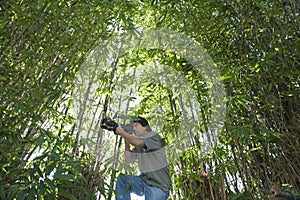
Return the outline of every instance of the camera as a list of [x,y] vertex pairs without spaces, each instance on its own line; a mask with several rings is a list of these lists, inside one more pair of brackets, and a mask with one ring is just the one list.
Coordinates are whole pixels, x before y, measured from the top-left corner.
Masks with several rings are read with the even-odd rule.
[[115,132],[117,127],[118,127],[118,125],[115,121],[111,120],[106,119],[108,118],[103,118],[105,119],[102,119],[101,124],[101,128],[106,129],[110,131],[111,131]]

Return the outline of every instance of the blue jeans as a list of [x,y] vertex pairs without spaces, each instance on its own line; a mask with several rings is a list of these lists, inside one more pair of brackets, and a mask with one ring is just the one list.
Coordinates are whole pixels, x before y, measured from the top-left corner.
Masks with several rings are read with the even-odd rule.
[[169,191],[164,191],[157,187],[147,185],[139,176],[121,175],[119,175],[117,179],[116,188],[116,190],[118,194],[116,194],[116,200],[131,200],[130,193],[134,193],[139,196],[141,196],[145,195],[145,200],[167,200],[167,199],[169,195]]

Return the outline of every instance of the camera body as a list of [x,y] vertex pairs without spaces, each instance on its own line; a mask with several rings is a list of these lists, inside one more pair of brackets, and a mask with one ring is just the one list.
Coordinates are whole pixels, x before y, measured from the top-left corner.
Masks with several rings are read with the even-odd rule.
[[107,118],[103,118],[105,119],[102,119],[101,124],[101,128],[111,131],[114,131],[115,133],[117,126],[118,128],[118,124],[114,121],[112,120],[108,120]]

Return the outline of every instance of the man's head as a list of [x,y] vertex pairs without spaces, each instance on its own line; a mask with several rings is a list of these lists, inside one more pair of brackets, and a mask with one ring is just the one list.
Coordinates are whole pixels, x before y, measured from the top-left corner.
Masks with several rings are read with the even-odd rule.
[[137,122],[141,124],[143,126],[149,126],[149,124],[147,120],[144,118],[139,116],[137,117],[132,120],[133,122]]
[[141,136],[146,134],[151,131],[151,129],[148,122],[145,118],[139,116],[131,121],[133,121],[133,127],[134,131],[137,136]]

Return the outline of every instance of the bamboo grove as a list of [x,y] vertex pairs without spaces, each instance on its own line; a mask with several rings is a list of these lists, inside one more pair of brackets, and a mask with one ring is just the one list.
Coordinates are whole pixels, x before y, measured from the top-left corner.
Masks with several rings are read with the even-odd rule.
[[[136,0],[92,0],[86,1],[68,0],[26,1],[1,1],[0,8],[1,23],[0,46],[1,121],[0,138],[0,199],[113,199],[114,193],[113,187],[116,175],[125,171],[136,171],[135,166],[122,166],[122,139],[99,128],[99,121],[103,112],[112,117],[118,112],[121,121],[128,115],[140,114],[149,117],[168,144],[176,144],[185,133],[189,144],[179,155],[170,165],[173,187],[170,199],[208,199],[212,200],[247,199],[279,199],[280,195],[296,198],[300,190],[300,85],[299,40],[300,30],[299,1],[291,0],[244,1],[212,0],[191,0],[183,1],[161,0],[142,1]],[[208,131],[210,107],[208,86],[202,75],[184,58],[173,52],[159,49],[142,49],[119,55],[114,51],[114,60],[110,64],[97,66],[98,74],[92,71],[88,72],[96,81],[95,95],[90,100],[93,106],[83,106],[87,103],[79,100],[85,95],[80,89],[74,96],[74,88],[78,87],[76,80],[84,64],[96,61],[89,57],[96,47],[122,31],[138,31],[141,27],[154,28],[163,28],[185,34],[199,43],[211,57],[220,74],[226,95],[226,114],[221,132],[217,135],[203,135],[205,139],[212,136],[213,144],[197,135]],[[76,97],[84,110],[78,110],[79,114],[89,113],[87,120],[76,121],[74,101]],[[163,84],[154,77],[162,77],[157,66],[164,66],[163,78],[170,84]],[[183,124],[183,113],[189,113],[188,124]],[[178,72],[186,82],[177,80]],[[92,132],[96,133],[94,139],[90,136]],[[136,100],[140,104],[132,105]],[[103,52],[100,57],[109,52]]]

